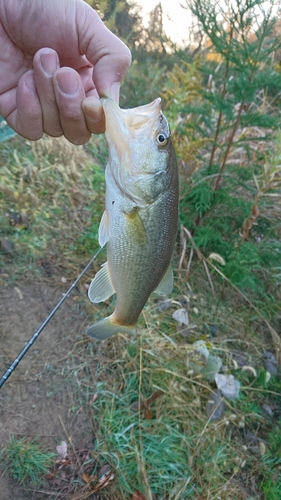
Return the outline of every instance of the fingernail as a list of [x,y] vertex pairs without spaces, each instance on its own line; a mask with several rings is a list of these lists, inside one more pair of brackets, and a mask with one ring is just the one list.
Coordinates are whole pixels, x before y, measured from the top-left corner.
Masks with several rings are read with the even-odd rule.
[[52,76],[59,67],[58,60],[56,54],[53,52],[45,52],[40,55],[40,59],[41,63],[43,69],[47,75]]
[[77,79],[68,73],[66,73],[62,72],[62,73],[58,72],[56,76],[59,87],[62,92],[66,94],[73,94],[77,91],[78,87],[78,83]]
[[83,110],[87,119],[94,123],[97,123],[101,121],[103,112],[100,100],[94,97],[88,97],[84,100],[83,105]]
[[110,95],[109,97],[115,101],[117,103],[119,103],[120,84],[119,82],[118,82],[116,82],[112,84],[110,91]]
[[33,73],[32,71],[28,71],[30,72],[26,73],[24,82],[27,89],[33,93],[37,93],[36,88]]

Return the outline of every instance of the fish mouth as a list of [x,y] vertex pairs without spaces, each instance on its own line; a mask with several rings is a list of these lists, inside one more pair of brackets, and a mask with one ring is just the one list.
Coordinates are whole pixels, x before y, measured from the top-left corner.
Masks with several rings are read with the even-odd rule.
[[119,161],[126,152],[129,153],[130,140],[136,139],[143,143],[150,140],[153,133],[154,124],[161,114],[161,98],[157,98],[151,103],[134,108],[124,110],[120,108],[116,102],[107,97],[102,97],[101,99],[106,121],[106,136],[109,148],[111,153],[115,152],[117,154]]

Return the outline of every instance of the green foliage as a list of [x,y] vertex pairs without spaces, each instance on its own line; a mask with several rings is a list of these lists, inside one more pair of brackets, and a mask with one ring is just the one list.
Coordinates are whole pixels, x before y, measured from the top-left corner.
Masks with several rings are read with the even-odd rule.
[[[98,363],[97,372],[102,373],[102,380],[95,389],[96,396],[93,406],[93,417],[99,428],[95,450],[102,462],[109,462],[115,470],[118,487],[124,498],[131,498],[133,492],[137,489],[146,497],[190,499],[209,494],[214,499],[218,491],[223,490],[227,475],[233,472],[235,466],[232,436],[230,430],[226,430],[222,421],[219,433],[215,423],[207,423],[205,407],[212,391],[208,384],[195,376],[188,377],[186,367],[186,358],[190,345],[179,345],[171,339],[172,329],[171,321],[167,317],[160,334],[151,320],[158,321],[159,316],[151,308],[146,310],[146,319],[151,327],[141,335],[131,339],[118,338],[113,346],[112,362],[105,367]],[[97,359],[101,360],[100,351]]]
[[[65,271],[70,270],[72,261],[88,258],[98,247],[98,227],[104,208],[104,168],[96,163],[105,164],[107,155],[104,138],[96,138],[95,143],[87,145],[87,153],[84,148],[72,145],[65,140],[46,137],[34,144],[18,139],[0,145],[1,166],[0,171],[0,213],[1,237],[10,241],[14,249],[9,253],[0,251],[0,267],[7,270],[9,265],[14,280],[15,275],[40,269],[40,261],[45,260],[55,264],[55,258],[65,259]],[[11,224],[9,216],[14,213],[21,214],[28,220],[28,225],[20,224]]]
[[26,438],[18,439],[12,436],[6,448],[3,453],[3,460],[6,467],[15,479],[23,483],[30,482],[34,486],[38,486],[42,484],[42,476],[47,473],[52,465],[55,454],[43,451],[38,444],[27,440]]
[[262,490],[266,498],[273,500],[279,500],[281,496],[281,419],[279,421],[273,430],[269,434],[267,439],[268,443],[268,450],[263,458],[264,467],[263,472],[263,479],[260,481],[261,483]]
[[[188,457],[187,437],[180,431],[177,424],[171,422],[170,418],[162,417],[161,422],[155,419],[148,420],[130,410],[130,404],[138,399],[137,385],[134,390],[127,388],[121,398],[117,393],[108,393],[101,391],[96,407],[102,414],[102,419],[100,427],[102,438],[97,444],[96,449],[100,454],[101,458],[108,461],[118,469],[118,484],[121,491],[133,493],[135,489],[142,491],[145,477],[153,494],[163,496],[176,487],[180,490],[188,480],[189,473],[187,465]],[[185,495],[191,494],[193,488],[190,486],[184,489]],[[132,377],[137,384],[137,379]]]
[[[209,254],[213,252],[221,255],[226,262],[223,272],[229,281],[250,295],[256,304],[263,305],[263,313],[269,315],[277,312],[279,307],[273,297],[278,281],[281,248],[279,234],[280,207],[278,195],[281,186],[280,177],[280,138],[278,134],[275,142],[272,131],[280,129],[280,113],[273,101],[278,99],[281,82],[281,74],[272,64],[274,53],[280,46],[280,40],[274,31],[275,21],[273,14],[274,1],[265,7],[265,2],[259,0],[228,2],[189,0],[188,4],[200,25],[205,37],[206,56],[198,56],[193,63],[183,62],[174,66],[165,85],[164,96],[167,102],[169,115],[182,172],[182,194],[180,204],[180,217],[182,225],[189,229],[198,248]],[[276,203],[277,217],[272,216],[274,200]]]

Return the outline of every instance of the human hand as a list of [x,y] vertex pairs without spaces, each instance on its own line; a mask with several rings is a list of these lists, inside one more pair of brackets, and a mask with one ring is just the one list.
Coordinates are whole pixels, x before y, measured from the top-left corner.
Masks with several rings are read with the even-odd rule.
[[96,12],[87,4],[81,0],[0,0],[0,113],[14,130],[27,139],[38,140],[44,132],[55,137],[63,135],[72,143],[83,144],[89,140],[91,133],[102,133],[105,127],[103,110],[98,97],[106,95],[118,102],[120,84],[131,62],[130,52],[126,45],[107,29]]

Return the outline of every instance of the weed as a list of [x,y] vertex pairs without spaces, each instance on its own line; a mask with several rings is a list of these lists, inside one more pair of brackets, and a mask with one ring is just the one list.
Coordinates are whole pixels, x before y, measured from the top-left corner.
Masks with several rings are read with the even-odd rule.
[[[97,238],[99,221],[103,210],[104,200],[104,169],[96,164],[91,156],[103,150],[102,141],[94,146],[90,144],[87,148],[87,152],[82,148],[73,146],[62,139],[58,140],[46,137],[34,144],[23,141],[14,143],[1,144],[1,152],[3,161],[0,170],[0,211],[1,237],[9,240],[14,246],[13,255],[0,253],[1,268],[11,269],[14,276],[40,269],[40,262],[48,261],[51,267],[67,266],[66,272],[73,264],[75,268],[97,249],[98,243]],[[23,214],[29,221],[28,227],[21,225],[11,225],[9,219],[14,212],[18,217]]]
[[[190,230],[200,250],[221,255],[225,262],[224,272],[230,282],[246,293],[267,318],[272,318],[281,311],[275,292],[279,285],[280,239],[280,140],[278,130],[280,126],[280,117],[272,100],[280,98],[276,90],[280,84],[280,72],[272,65],[272,58],[280,45],[280,39],[275,33],[274,0],[264,9],[263,2],[237,2],[233,4],[192,0],[187,3],[196,17],[206,38],[206,55],[201,54],[193,63],[187,63],[185,59],[171,71],[165,85],[164,97],[168,105],[168,116],[172,125],[174,140],[179,155],[183,182],[180,203],[180,222]],[[222,288],[224,293],[226,284]]]
[[6,448],[2,453],[3,458],[3,462],[6,468],[12,475],[14,479],[16,479],[22,483],[30,482],[32,486],[39,486],[43,481],[42,476],[48,473],[53,461],[54,453],[46,452],[42,450],[38,444],[27,440],[26,438],[18,439],[14,436],[12,436]]
[[262,473],[263,479],[260,480],[262,490],[266,498],[273,500],[279,500],[281,496],[281,419],[279,421],[273,430],[269,433],[268,438],[268,444],[269,448],[263,458],[263,462],[264,466]]

